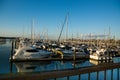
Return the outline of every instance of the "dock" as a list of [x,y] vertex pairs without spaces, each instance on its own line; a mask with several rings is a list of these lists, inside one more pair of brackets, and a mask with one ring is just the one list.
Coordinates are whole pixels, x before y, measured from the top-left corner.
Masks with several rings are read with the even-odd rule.
[[73,60],[71,61],[76,60],[85,60],[89,59],[89,55],[85,55],[87,56],[76,56],[74,60],[74,56],[72,57],[58,58],[59,57],[55,58],[51,57],[47,58],[40,58],[38,59],[39,58],[36,59],[31,58],[33,59],[10,59],[10,62],[25,62],[38,61],[61,61],[61,60],[65,61],[69,60],[67,61]]

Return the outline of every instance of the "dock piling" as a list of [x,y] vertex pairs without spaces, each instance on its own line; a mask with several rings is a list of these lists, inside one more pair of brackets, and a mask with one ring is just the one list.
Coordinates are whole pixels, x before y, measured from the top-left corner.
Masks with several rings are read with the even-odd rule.
[[74,53],[73,59],[75,62],[76,58],[76,50],[75,48]]
[[11,56],[11,60],[13,60],[13,56],[12,58],[13,54],[14,49],[13,51],[14,41],[12,41],[12,45],[11,52],[10,58]]

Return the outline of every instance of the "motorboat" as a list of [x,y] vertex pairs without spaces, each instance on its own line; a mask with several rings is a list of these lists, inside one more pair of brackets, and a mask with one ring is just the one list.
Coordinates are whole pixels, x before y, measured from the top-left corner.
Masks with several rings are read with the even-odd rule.
[[21,60],[21,59],[23,60],[30,59],[28,60],[37,59],[49,57],[52,52],[48,51],[49,50],[38,49],[38,47],[41,48],[38,46],[38,42],[35,47],[35,45],[31,45],[28,41],[21,40],[19,44],[18,50],[17,48],[15,51],[15,53],[12,57],[12,59],[17,59]]
[[107,60],[111,60],[112,58],[112,57],[108,55],[106,49],[101,49],[97,50],[95,52],[91,53],[90,54],[90,59],[101,61]]
[[39,50],[33,47],[29,46],[25,46],[17,50],[15,54],[13,55],[13,59],[38,59],[42,58],[49,57],[52,52],[44,50]]

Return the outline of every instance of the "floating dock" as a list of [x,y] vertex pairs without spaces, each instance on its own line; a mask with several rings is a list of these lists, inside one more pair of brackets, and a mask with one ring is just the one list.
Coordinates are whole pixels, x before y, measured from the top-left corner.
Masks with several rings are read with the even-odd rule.
[[75,56],[71,57],[57,58],[49,57],[51,58],[41,58],[37,59],[39,58],[35,59],[36,58],[32,59],[34,58],[30,59],[10,59],[11,62],[24,62],[37,61],[55,61],[68,60],[84,60],[89,59],[89,55],[85,55],[87,56],[76,56],[74,57]]

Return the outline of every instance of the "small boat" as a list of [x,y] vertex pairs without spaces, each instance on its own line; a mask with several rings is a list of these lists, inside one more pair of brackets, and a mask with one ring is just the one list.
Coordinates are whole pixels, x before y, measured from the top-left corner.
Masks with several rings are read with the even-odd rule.
[[63,45],[62,45],[58,48],[56,48],[56,53],[61,55],[61,58],[64,59],[71,59],[75,56],[77,58],[82,58],[86,56],[87,55],[84,50],[85,49],[80,48],[72,47],[65,45],[67,46]]
[[105,53],[107,53],[108,52],[104,49],[102,49],[98,50],[94,51],[96,52],[90,53],[90,59],[101,61],[107,60],[111,60],[113,58]]

